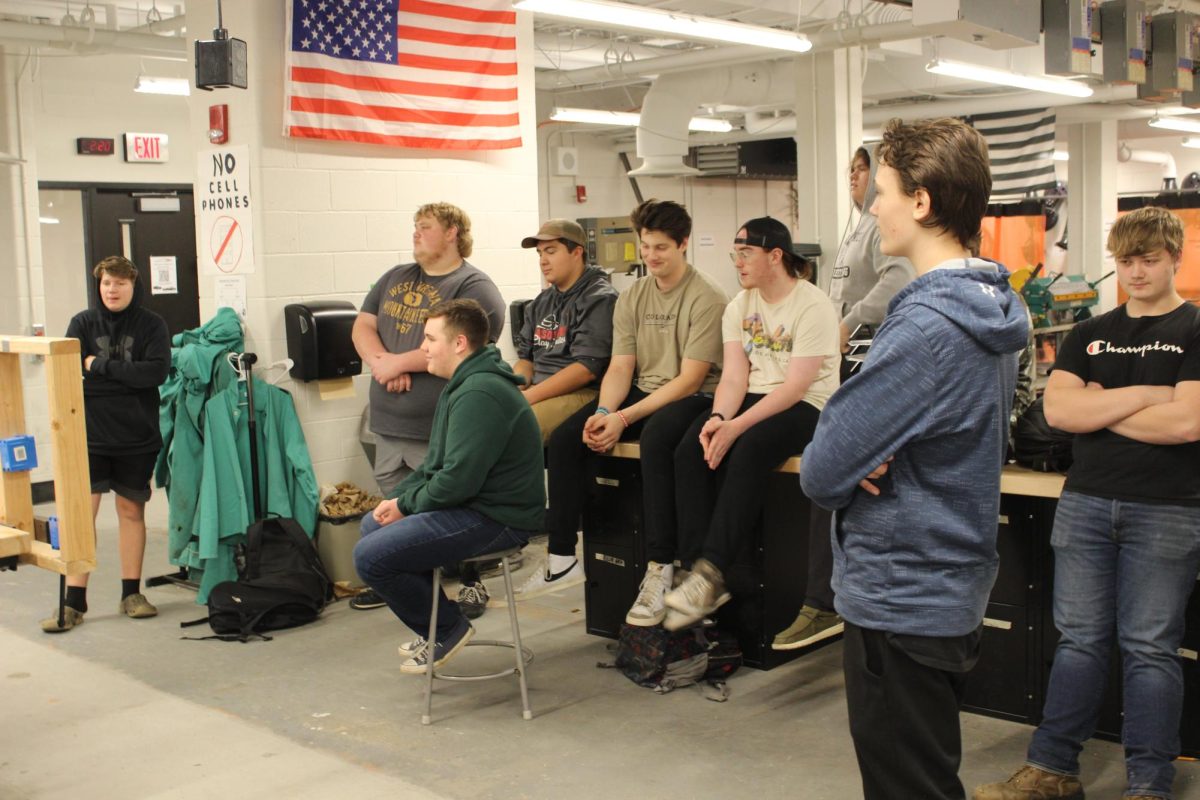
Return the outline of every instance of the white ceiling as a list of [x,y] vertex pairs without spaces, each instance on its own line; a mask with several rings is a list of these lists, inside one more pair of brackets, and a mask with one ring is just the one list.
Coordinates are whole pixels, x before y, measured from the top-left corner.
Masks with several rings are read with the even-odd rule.
[[[644,74],[663,56],[694,58],[698,70],[738,49],[725,46],[665,39],[659,36],[537,17],[534,23],[540,109],[561,105],[627,110],[639,108],[652,79]],[[949,112],[965,100],[989,98],[988,102],[1013,104],[1022,101],[1022,93],[933,77],[923,70],[933,47],[960,52],[963,59],[997,59],[996,53],[953,40],[910,40],[864,47],[863,101],[865,113],[891,106],[906,114],[915,104],[942,103]],[[814,37],[838,32],[848,34],[908,21],[912,11],[905,0],[622,0],[627,3],[757,25],[802,31]],[[55,26],[76,24],[92,12],[97,28],[178,36],[187,31],[184,0],[0,0],[0,18]],[[1109,90],[1106,104],[1064,108],[1060,115],[1142,115],[1139,119],[1122,123],[1122,137],[1168,135],[1145,126],[1143,105],[1124,99],[1113,101]],[[1033,47],[1000,54],[1006,66],[1040,72],[1041,48]],[[738,125],[746,112],[776,111],[779,106],[747,108],[729,104],[715,110]],[[1181,7],[1200,12],[1200,0],[1151,0],[1151,6]],[[751,51],[750,59],[763,60],[780,57],[765,49],[758,54]],[[1046,95],[1028,95],[1031,105],[1047,104]],[[244,2],[276,2],[280,0],[240,0]],[[604,70],[604,77],[597,80],[598,67]]]

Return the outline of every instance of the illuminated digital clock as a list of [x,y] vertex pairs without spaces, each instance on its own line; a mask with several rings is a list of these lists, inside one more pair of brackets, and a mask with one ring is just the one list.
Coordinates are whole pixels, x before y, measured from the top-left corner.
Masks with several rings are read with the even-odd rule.
[[110,138],[81,137],[77,139],[77,153],[85,155],[112,155],[115,151],[115,140]]

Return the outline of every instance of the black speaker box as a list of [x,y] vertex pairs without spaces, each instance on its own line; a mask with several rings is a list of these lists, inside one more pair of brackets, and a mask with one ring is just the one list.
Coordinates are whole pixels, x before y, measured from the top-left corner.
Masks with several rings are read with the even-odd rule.
[[235,38],[231,39],[199,40],[195,41],[195,84],[198,89],[210,90],[216,88],[234,87],[243,89],[247,88],[247,47],[245,41]]

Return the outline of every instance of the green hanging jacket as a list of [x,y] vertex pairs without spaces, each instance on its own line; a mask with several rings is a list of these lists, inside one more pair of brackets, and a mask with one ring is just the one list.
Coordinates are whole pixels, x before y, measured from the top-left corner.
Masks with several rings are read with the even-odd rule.
[[[204,604],[212,587],[223,581],[238,579],[233,548],[244,541],[245,530],[255,521],[249,449],[249,429],[244,384],[238,381],[212,398],[204,407],[205,422],[202,467],[194,534],[184,554],[190,575],[200,585],[196,603]],[[310,537],[315,531],[319,498],[318,486],[305,439],[290,393],[254,378],[255,413],[258,438],[259,483],[264,514],[294,518]]]

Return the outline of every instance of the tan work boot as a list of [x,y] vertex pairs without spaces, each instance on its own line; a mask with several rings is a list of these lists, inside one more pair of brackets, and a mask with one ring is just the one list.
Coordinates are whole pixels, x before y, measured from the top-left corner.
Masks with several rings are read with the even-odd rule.
[[1026,765],[1016,772],[1005,782],[988,784],[977,787],[972,794],[973,800],[1084,800],[1085,796],[1080,782],[1077,776],[1063,775],[1043,770],[1034,766]]
[[158,612],[157,608],[151,604],[143,594],[139,593],[135,593],[126,597],[120,601],[119,612],[120,613],[131,618],[147,618],[156,616]]
[[82,624],[84,620],[84,614],[70,606],[65,606],[63,610],[63,622],[60,626],[57,609],[53,612],[51,616],[45,619],[40,622],[41,629],[45,632],[50,633],[59,633],[68,631],[72,628]]

